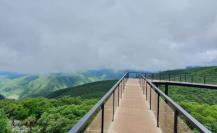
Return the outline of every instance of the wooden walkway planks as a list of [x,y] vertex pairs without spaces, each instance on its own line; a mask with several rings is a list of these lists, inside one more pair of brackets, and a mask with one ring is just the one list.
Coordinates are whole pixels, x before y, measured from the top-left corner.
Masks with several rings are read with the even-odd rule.
[[145,97],[142,93],[142,90],[139,85],[139,81],[136,79],[129,79],[127,83],[126,87],[124,91],[123,96],[120,102],[120,105],[117,110],[115,114],[115,118],[114,123],[113,121],[109,130],[109,133],[161,133],[161,129],[156,126],[156,119],[153,113],[149,110],[147,101],[146,103]]

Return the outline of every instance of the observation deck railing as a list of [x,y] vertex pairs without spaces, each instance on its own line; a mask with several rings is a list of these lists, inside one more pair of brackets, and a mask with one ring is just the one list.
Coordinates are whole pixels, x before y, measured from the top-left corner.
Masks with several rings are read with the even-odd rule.
[[[188,133],[192,132],[211,133],[206,127],[199,122],[174,101],[165,93],[160,90],[157,86],[161,82],[156,82],[156,86],[151,80],[149,80],[147,75],[143,73],[128,72],[110,89],[92,109],[68,132],[71,133],[80,133],[84,132],[87,133],[91,132],[104,133],[109,131],[110,126],[115,119],[114,116],[119,104],[126,85],[127,80],[131,77],[138,78],[142,91],[145,96],[147,101],[148,101],[150,110],[152,110],[155,116],[156,120],[156,127],[161,129],[162,133]],[[166,86],[168,87],[169,82]]]

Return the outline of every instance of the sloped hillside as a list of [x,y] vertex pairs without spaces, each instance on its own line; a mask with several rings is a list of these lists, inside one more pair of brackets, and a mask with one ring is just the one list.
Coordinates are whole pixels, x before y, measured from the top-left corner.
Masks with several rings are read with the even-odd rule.
[[96,81],[112,79],[116,79],[120,78],[123,73],[124,72],[115,72],[111,70],[107,69],[104,69],[100,70],[92,70],[83,72],[73,73],[69,73],[43,74],[38,74],[33,75],[25,74],[20,74],[5,72],[1,72],[0,75],[0,94],[4,95],[5,97],[15,99],[24,98],[30,96],[44,96],[54,91],[65,88],[84,84]]
[[[1,124],[5,126],[0,127],[0,132],[10,133],[13,132],[21,132],[44,133],[67,133],[72,126],[75,124],[85,115],[108,90],[114,85],[115,81],[113,80],[109,80],[107,81],[100,81],[69,88],[56,91],[47,96],[48,98],[37,97],[33,98],[27,98],[16,100],[8,99],[0,100],[0,114]],[[27,123],[33,123],[31,124],[25,124]],[[12,124],[14,121],[14,125]],[[7,132],[4,131],[7,130]]]
[[107,80],[105,81],[100,81],[86,84],[69,88],[59,90],[52,93],[48,95],[47,94],[47,98],[57,98],[65,96],[70,96],[74,97],[78,96],[84,98],[100,98],[102,96],[115,84],[116,80]]
[[[194,117],[204,125],[210,130],[215,133],[217,132],[217,99],[216,94],[217,96],[217,90],[212,90],[196,88],[186,87],[169,86],[169,96],[183,107]],[[164,74],[170,74],[174,75],[184,74],[191,75],[195,78],[193,82],[203,82],[204,75],[206,78],[206,83],[208,83],[217,84],[217,69],[216,65],[211,67],[206,67],[190,68],[179,70],[173,70],[169,71],[161,72],[162,76]],[[164,86],[161,86],[161,89],[164,90]],[[192,81],[188,77],[187,81]]]
[[185,74],[183,73],[190,74],[196,76],[206,76],[204,75],[209,76],[217,76],[217,66],[211,66],[207,67],[192,67],[184,69],[180,69],[165,71],[161,72],[161,74],[170,74],[168,73],[174,74],[178,74],[176,75],[181,74]]

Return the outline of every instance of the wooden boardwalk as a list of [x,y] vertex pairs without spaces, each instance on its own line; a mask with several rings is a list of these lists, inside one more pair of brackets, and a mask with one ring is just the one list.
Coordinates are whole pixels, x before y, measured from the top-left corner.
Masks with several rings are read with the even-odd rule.
[[147,101],[145,99],[145,95],[144,95],[137,79],[129,79],[127,82],[126,87],[124,91],[122,99],[120,101],[120,105],[116,111],[115,115],[115,119],[112,123],[109,129],[109,133],[161,133],[161,129],[156,126],[156,119],[152,111],[149,110],[149,105]]

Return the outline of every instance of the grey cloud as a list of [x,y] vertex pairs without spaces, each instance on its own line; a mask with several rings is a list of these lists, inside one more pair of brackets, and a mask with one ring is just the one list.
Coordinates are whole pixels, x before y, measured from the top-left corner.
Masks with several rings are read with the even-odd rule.
[[88,69],[105,68],[119,69],[160,70],[175,68],[180,68],[191,65],[216,65],[217,55],[215,52],[217,48],[217,1],[213,0],[184,0],[180,1],[176,0],[166,0],[162,1],[158,0],[149,1],[145,0],[137,0],[133,1],[129,0],[61,0],[22,0],[16,1],[4,0],[0,0],[0,69],[27,72],[61,72],[76,71]]

